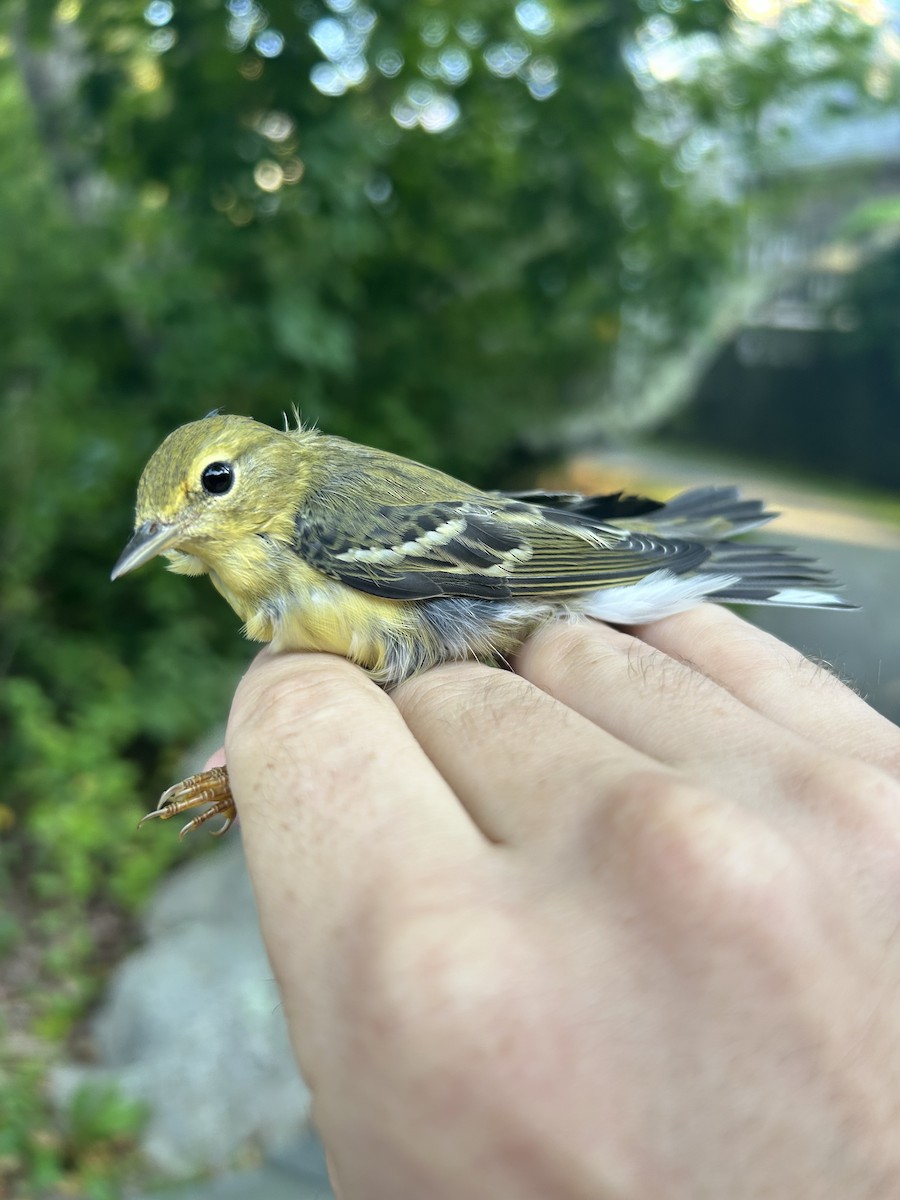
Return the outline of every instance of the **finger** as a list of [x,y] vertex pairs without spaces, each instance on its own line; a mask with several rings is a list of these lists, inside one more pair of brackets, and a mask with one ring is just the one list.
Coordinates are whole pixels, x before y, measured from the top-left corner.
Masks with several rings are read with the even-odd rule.
[[517,675],[474,663],[440,666],[408,681],[394,691],[393,698],[420,745],[489,839],[509,844],[538,841],[550,845],[567,837],[573,815],[603,801],[628,774],[667,769],[620,741]]
[[[644,642],[677,659],[684,660],[728,690],[743,703],[778,724],[835,753],[859,758],[900,775],[900,730],[866,704],[824,666],[812,662],[796,650],[718,606],[708,604],[653,623],[636,627],[634,633]],[[858,615],[848,614],[847,619],[858,619]]]
[[225,748],[223,746],[217,750],[207,759],[203,769],[204,772],[220,766],[226,766]]
[[394,704],[358,668],[332,655],[263,653],[238,686],[226,735],[227,761],[264,934],[292,1023],[301,1028],[307,1016],[317,1029],[327,1028],[333,979],[369,901],[390,887],[415,889],[422,879],[453,877],[487,844],[405,725]]
[[525,644],[517,657],[516,670],[539,687],[635,749],[685,773],[696,782],[723,788],[726,794],[756,805],[774,790],[786,769],[795,770],[796,738],[752,710],[700,672],[627,634],[595,621],[551,624]]

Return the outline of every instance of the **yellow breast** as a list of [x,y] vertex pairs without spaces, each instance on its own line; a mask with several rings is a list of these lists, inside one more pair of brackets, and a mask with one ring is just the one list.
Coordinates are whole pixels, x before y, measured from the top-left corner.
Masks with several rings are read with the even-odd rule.
[[358,592],[336,581],[329,580],[306,568],[313,579],[304,582],[306,586],[295,587],[293,593],[283,598],[281,611],[272,623],[272,644],[275,649],[317,650],[338,654],[351,659],[377,675],[383,666],[390,643],[398,638],[413,636],[412,622],[413,612],[408,606]]
[[253,640],[271,643],[275,650],[312,650],[337,654],[351,659],[378,676],[383,669],[390,642],[415,636],[416,624],[414,607],[359,592],[318,572],[293,553],[275,554],[261,543],[256,547],[245,547],[240,555],[217,556],[209,571],[213,584],[244,622],[246,635]]

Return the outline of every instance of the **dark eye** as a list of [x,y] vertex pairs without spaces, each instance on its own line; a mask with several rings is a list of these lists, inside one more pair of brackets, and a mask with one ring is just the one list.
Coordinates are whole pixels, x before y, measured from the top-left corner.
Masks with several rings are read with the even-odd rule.
[[234,469],[231,464],[223,462],[213,462],[205,467],[201,474],[201,485],[208,494],[219,495],[226,493],[231,489],[234,481]]

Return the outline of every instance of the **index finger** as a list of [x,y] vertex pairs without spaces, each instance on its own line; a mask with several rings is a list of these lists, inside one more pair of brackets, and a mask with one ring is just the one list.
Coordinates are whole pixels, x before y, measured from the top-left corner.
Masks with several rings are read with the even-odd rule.
[[317,977],[328,970],[322,957],[339,950],[357,907],[382,889],[449,871],[455,872],[488,844],[408,729],[395,705],[363,672],[346,661],[330,655],[299,653],[261,654],[237,688],[226,736],[227,761],[263,930],[272,963],[286,994],[312,1004]]

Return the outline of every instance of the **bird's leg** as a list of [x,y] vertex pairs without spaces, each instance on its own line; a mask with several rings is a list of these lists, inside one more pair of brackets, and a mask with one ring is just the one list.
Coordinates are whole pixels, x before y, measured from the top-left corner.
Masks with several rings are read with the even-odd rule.
[[162,794],[155,810],[147,814],[140,822],[139,826],[152,819],[168,820],[179,814],[204,805],[210,806],[186,823],[178,835],[183,838],[217,815],[224,817],[221,827],[210,831],[215,836],[221,836],[230,828],[237,815],[229,784],[227,767],[221,766],[191,776],[170,788]]

